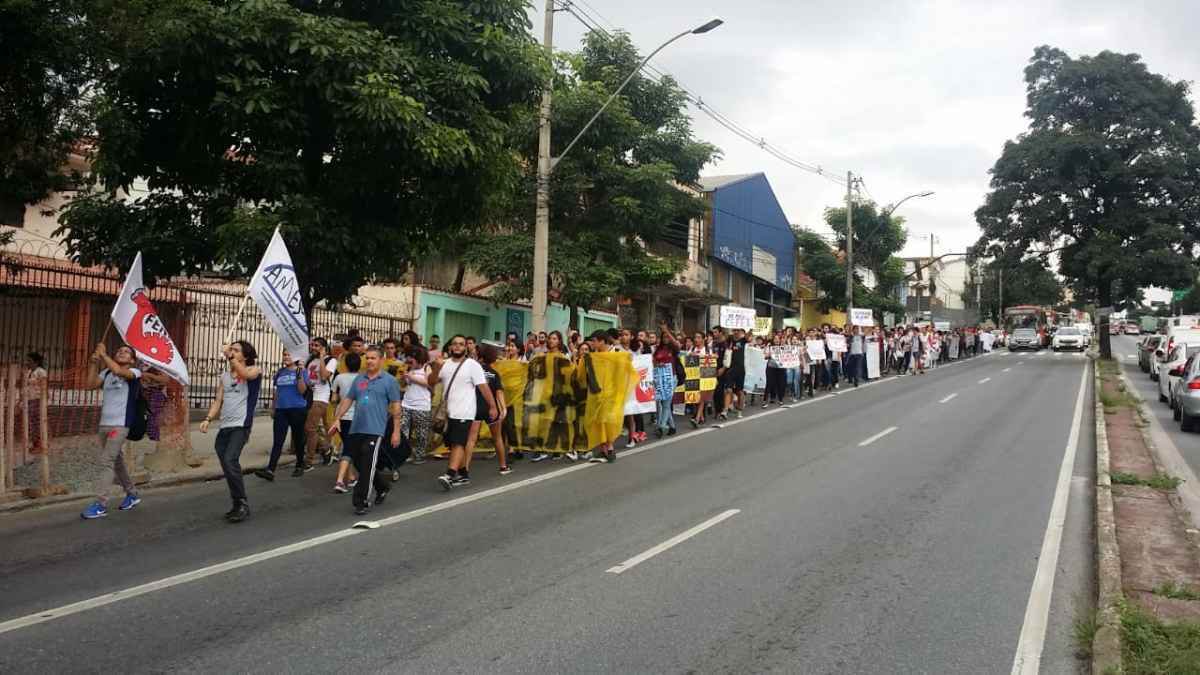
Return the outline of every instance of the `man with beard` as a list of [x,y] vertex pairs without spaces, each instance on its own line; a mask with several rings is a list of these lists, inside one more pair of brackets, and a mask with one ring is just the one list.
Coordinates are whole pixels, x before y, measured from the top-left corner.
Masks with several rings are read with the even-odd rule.
[[464,487],[470,484],[469,472],[466,466],[466,447],[472,425],[476,417],[476,390],[482,396],[487,408],[489,420],[499,418],[496,402],[481,364],[468,356],[467,339],[461,335],[454,335],[447,344],[448,361],[440,357],[433,365],[429,380],[443,383],[443,404],[447,412],[447,424],[444,433],[444,442],[450,450],[447,473],[437,478],[443,489],[448,491],[454,487]]
[[369,347],[366,352],[366,373],[358,375],[338,407],[335,418],[340,419],[354,404],[355,410],[348,437],[344,440],[345,450],[352,459],[359,478],[352,495],[356,515],[364,515],[369,509],[371,487],[375,488],[374,504],[381,504],[388,494],[390,483],[382,474],[376,471],[381,445],[390,418],[392,431],[389,440],[392,446],[400,445],[401,392],[396,379],[382,369],[383,353],[378,347]]

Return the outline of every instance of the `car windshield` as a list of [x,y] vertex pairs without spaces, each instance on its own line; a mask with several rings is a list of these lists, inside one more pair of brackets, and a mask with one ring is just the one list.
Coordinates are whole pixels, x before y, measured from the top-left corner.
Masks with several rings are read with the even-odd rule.
[[1064,327],[1058,330],[1058,334],[1065,336],[1076,336],[1080,335],[1080,331],[1073,327]]
[[1028,328],[1019,328],[1013,331],[1014,336],[1015,335],[1027,336],[1035,334],[1035,330]]

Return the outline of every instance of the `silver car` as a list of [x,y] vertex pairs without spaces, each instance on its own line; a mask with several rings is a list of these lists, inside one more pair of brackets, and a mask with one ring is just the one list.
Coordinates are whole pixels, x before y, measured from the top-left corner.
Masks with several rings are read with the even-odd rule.
[[1010,351],[1016,351],[1020,349],[1031,349],[1036,351],[1042,349],[1041,339],[1036,330],[1028,328],[1018,328],[1013,331],[1008,341],[1008,347]]
[[1188,432],[1197,430],[1200,422],[1200,360],[1194,352],[1191,357],[1181,366],[1176,369],[1178,376],[1173,385],[1171,399],[1174,419],[1178,420],[1182,431]]

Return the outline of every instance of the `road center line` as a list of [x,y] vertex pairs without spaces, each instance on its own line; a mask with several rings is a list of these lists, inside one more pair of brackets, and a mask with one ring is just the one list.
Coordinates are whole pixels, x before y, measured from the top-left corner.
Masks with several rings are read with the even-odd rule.
[[730,509],[683,532],[653,547],[606,570],[607,573],[620,574],[631,569],[641,563],[668,550],[710,528],[739,513],[739,509]]
[[1011,371],[1011,367],[1007,368],[1005,368],[1001,371],[1004,372],[1009,372]]
[[864,447],[882,438],[898,429],[895,425],[884,430],[879,433],[868,438],[857,444],[860,447]]
[[957,397],[958,393],[953,393],[939,400],[939,403],[945,403]]
[[978,381],[978,384],[983,384],[988,382],[992,379],[990,377],[986,377]]
[[1052,595],[1057,564],[1066,517],[1072,472],[1079,441],[1089,369],[1084,367],[1081,376],[1074,415],[1062,461],[1048,521],[1026,610],[1011,673],[1015,675],[1037,675],[1039,671]]

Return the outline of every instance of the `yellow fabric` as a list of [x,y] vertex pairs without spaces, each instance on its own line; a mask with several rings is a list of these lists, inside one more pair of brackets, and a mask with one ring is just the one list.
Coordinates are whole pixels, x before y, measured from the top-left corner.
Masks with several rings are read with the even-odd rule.
[[633,392],[638,380],[629,354],[622,352],[602,352],[587,354],[576,371],[577,382],[586,386],[587,396],[584,425],[590,447],[594,448],[614,441],[619,437],[622,427],[625,401]]

